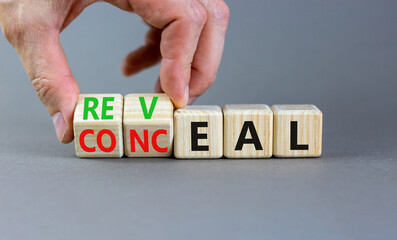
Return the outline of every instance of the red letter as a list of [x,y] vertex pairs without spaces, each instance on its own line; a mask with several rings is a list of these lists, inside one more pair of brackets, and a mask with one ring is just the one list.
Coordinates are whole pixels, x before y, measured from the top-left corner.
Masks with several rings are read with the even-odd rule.
[[135,152],[135,137],[142,148],[144,152],[149,152],[149,147],[148,134],[148,130],[144,130],[144,141],[143,143],[139,136],[135,130],[130,130],[130,136],[131,152]]
[[82,131],[79,138],[79,142],[82,149],[86,152],[95,152],[95,147],[90,148],[86,146],[85,142],[84,141],[86,135],[89,134],[94,134],[94,130],[92,129],[87,129],[83,131]]
[[[111,152],[115,149],[116,145],[116,140],[115,136],[112,131],[108,130],[109,129],[104,129],[99,132],[97,136],[97,144],[100,149],[104,152]],[[111,140],[111,144],[109,148],[104,147],[102,143],[102,137],[104,134],[108,134],[110,136]]]
[[163,129],[162,129],[155,131],[152,137],[152,143],[153,147],[156,151],[161,153],[169,151],[167,147],[163,148],[160,148],[157,144],[157,139],[158,135],[162,134],[167,135],[167,130]]

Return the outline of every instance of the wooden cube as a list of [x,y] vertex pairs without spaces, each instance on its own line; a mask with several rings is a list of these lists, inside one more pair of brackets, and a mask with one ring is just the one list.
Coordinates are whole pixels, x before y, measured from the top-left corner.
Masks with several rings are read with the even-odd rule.
[[123,109],[123,97],[119,94],[81,94],[78,99],[74,114],[74,125],[75,147],[77,156],[86,158],[91,157],[122,157],[124,152],[123,147],[122,119]]
[[272,156],[273,144],[272,146],[273,138],[273,113],[269,107],[269,106],[262,104],[237,104],[235,105],[227,105],[223,107],[224,119],[224,155],[228,158],[268,158]]
[[175,140],[174,147],[174,154],[176,158],[220,158],[223,154],[223,118],[222,111],[219,106],[188,106],[182,109],[177,109],[174,114],[174,122],[175,126],[174,131]]
[[322,150],[322,124],[323,122],[322,113],[315,105],[275,105],[271,107],[274,115],[274,129],[273,152],[274,156],[279,157],[320,157]]
[[174,108],[173,104],[168,96],[164,94],[129,94],[125,98],[123,124],[124,128],[124,136],[125,154],[129,157],[168,157],[172,155],[173,145],[173,114]]

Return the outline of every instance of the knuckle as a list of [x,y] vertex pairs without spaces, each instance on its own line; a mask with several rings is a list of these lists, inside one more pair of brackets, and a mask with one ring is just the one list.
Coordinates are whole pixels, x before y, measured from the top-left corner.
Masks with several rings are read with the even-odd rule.
[[42,102],[46,105],[50,103],[53,89],[54,89],[53,86],[52,81],[48,80],[49,79],[42,78],[38,77],[40,78],[36,78],[31,81],[34,88],[38,96]]
[[14,20],[7,19],[8,21],[2,23],[2,31],[6,39],[11,43],[13,43],[13,39],[17,38],[14,36],[22,34],[21,33],[21,30],[17,29],[16,25]]
[[8,26],[2,25],[1,29],[2,29],[3,34],[7,40],[7,41],[11,43],[12,39],[12,35],[13,35]]
[[[2,31],[6,39],[15,47],[40,37],[45,33],[55,28],[55,24],[52,23],[52,18],[48,18],[45,13],[40,15],[30,13],[28,7],[19,5],[16,3],[10,6],[4,7],[0,7],[0,20]],[[8,8],[8,14],[4,14],[4,13]],[[1,11],[4,11],[2,15]]]
[[29,39],[29,33],[32,29],[31,24],[27,21],[13,18],[8,20],[7,23],[2,26],[3,33],[7,40],[14,46],[18,46],[22,44],[25,40]]
[[186,14],[187,20],[188,18],[190,22],[200,26],[204,26],[204,25],[207,20],[207,12],[203,6],[199,3],[197,2],[193,2],[189,10]]
[[227,24],[230,16],[230,10],[228,6],[224,1],[220,0],[220,2],[219,0],[213,9],[212,8],[213,14],[213,18],[222,23]]

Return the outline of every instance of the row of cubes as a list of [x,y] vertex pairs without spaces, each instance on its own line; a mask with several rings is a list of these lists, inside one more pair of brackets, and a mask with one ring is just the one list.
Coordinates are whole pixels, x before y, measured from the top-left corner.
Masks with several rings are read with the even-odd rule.
[[264,104],[243,104],[225,105],[222,110],[219,106],[188,106],[182,109],[174,109],[173,103],[166,94],[130,94],[124,97],[119,94],[80,94],[74,115],[74,128],[76,155],[83,158],[94,157],[122,157],[125,153],[126,157],[172,157],[187,159],[192,158],[220,158],[224,156],[228,158],[268,158],[272,156],[281,157],[320,157],[322,149],[322,113],[315,105],[274,105],[270,107]]

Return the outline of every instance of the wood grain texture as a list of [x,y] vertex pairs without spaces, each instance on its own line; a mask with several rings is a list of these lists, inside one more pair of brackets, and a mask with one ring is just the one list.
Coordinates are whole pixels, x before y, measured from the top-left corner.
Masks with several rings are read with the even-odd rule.
[[[86,158],[93,157],[122,157],[124,153],[123,146],[122,120],[123,108],[123,97],[119,94],[81,94],[78,99],[74,114],[74,124],[75,147],[77,156]],[[103,130],[109,130],[114,134],[116,143],[113,151],[109,152],[105,152],[101,150],[97,143],[98,142],[97,135]],[[83,119],[84,107],[85,98],[94,98],[98,99],[98,105],[95,111],[99,119],[94,119],[93,113],[89,112],[86,120]],[[103,97],[114,97],[114,101],[107,102],[107,105],[114,109],[106,111],[106,115],[113,116],[113,119],[102,119]],[[87,134],[84,138],[85,145],[90,148],[95,148],[95,152],[88,152],[83,150],[80,140],[80,136],[83,131],[91,128],[95,134]],[[101,142],[104,148],[111,148],[111,136],[105,133],[101,138]],[[92,102],[89,106],[93,106]]]
[[[168,96],[164,94],[128,94],[125,98],[123,123],[124,129],[124,136],[125,154],[129,157],[168,157],[172,155],[173,147],[173,116],[174,108],[173,104]],[[142,141],[144,141],[144,131],[148,130],[149,151],[145,152],[144,150],[134,137],[133,143],[135,146],[135,151],[132,151],[133,149],[131,145],[131,130],[135,130]],[[145,119],[142,107],[140,102],[139,97],[144,97],[148,112],[154,97],[158,97],[153,113],[150,119]],[[158,152],[153,146],[153,134],[157,131],[162,129],[166,130],[167,134],[159,134],[155,140],[157,145],[162,148],[167,148],[167,151],[163,152]]]
[[[272,146],[273,138],[273,113],[269,107],[269,106],[262,104],[235,104],[233,105],[227,105],[223,107],[224,121],[224,155],[228,158],[268,158],[272,156],[273,144]],[[241,150],[238,147],[238,143],[241,138],[246,139],[259,140],[255,143],[247,143],[243,144]],[[254,136],[252,136],[251,130],[254,130]],[[248,128],[249,125],[252,128]]]
[[[219,106],[188,106],[182,109],[177,109],[174,113],[174,134],[175,138],[174,143],[174,154],[176,158],[220,158],[223,154],[223,116],[222,111]],[[208,151],[194,151],[192,148],[192,122],[196,122],[207,123],[207,127],[200,127],[196,128],[198,134],[206,134],[205,139],[198,139],[196,143],[201,146],[208,146]]]
[[[274,127],[273,154],[277,157],[317,157],[321,156],[322,148],[322,130],[323,118],[322,113],[315,105],[275,105],[271,107],[274,115]],[[297,144],[301,146],[307,146],[307,150],[300,149],[296,150],[291,150],[293,144],[291,142],[291,130],[292,122],[296,122],[297,130]]]

